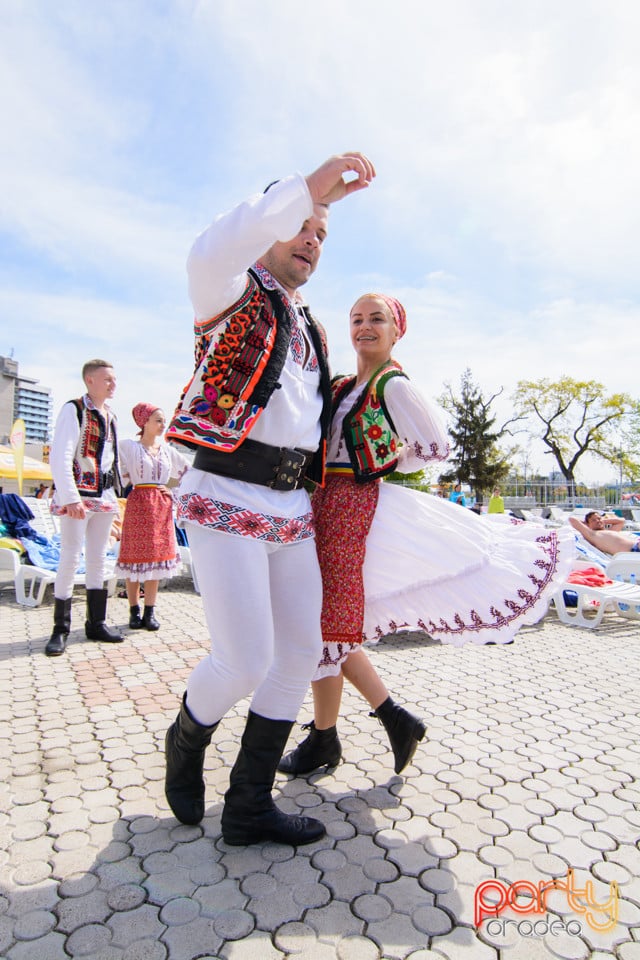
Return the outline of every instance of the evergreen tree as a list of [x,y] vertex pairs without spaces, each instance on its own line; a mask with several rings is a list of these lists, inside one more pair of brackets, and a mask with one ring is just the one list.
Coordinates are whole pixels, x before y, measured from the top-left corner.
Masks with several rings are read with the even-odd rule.
[[445,482],[469,483],[477,500],[482,500],[484,493],[490,491],[509,471],[508,461],[498,448],[497,443],[504,431],[494,429],[496,418],[490,414],[491,404],[503,389],[486,400],[479,387],[473,382],[471,372],[467,367],[461,378],[461,393],[457,397],[449,384],[445,383],[446,392],[440,397],[439,402],[454,420],[448,429],[452,442],[451,469],[441,474],[440,479]]
[[429,484],[425,476],[425,470],[421,469],[410,473],[403,473],[395,471],[389,474],[384,478],[386,482],[396,483],[400,485],[407,485],[420,490],[429,490]]

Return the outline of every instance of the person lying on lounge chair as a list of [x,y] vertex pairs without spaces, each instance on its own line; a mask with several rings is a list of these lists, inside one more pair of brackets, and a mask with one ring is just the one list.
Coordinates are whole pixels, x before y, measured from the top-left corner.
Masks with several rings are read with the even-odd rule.
[[[569,522],[584,538],[590,544],[605,553],[612,555],[619,552],[640,552],[640,537],[612,529],[613,521],[610,516],[601,514],[596,511],[586,513],[584,522],[575,517],[569,517]],[[617,522],[622,519],[614,517]]]

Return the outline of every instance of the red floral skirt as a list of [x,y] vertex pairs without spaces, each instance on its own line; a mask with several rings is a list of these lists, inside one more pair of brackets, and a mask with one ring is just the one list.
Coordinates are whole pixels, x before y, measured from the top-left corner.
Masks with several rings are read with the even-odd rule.
[[173,501],[171,496],[157,487],[142,487],[134,488],[127,499],[126,504],[116,573],[128,579],[141,581],[165,579],[174,576],[182,566],[175,535],[173,513]]
[[317,488],[312,497],[317,549],[323,584],[323,600],[321,620],[323,640],[323,652],[316,677],[337,674],[340,665],[352,650],[363,642],[364,601],[363,568],[366,550],[366,542],[378,501],[378,483],[357,484],[351,476],[329,475],[325,488]]

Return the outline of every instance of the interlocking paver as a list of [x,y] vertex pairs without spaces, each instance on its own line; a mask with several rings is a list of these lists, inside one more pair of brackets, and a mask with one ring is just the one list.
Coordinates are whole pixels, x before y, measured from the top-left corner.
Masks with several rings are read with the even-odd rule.
[[166,960],[167,956],[167,949],[165,945],[157,940],[149,939],[143,939],[136,941],[128,946],[124,951],[122,955],[122,960]]
[[[38,960],[68,960],[69,954],[66,949],[69,945],[68,939],[60,933],[51,932],[36,942],[38,953]],[[18,941],[7,953],[8,960],[34,960],[34,941]]]
[[[498,960],[498,954],[496,950],[481,941],[471,929],[459,926],[455,928],[445,936],[433,938],[432,943],[434,953],[430,956],[425,957],[425,960],[429,960],[442,957],[446,960]],[[522,955],[521,960],[537,960],[537,958]]]
[[[343,938],[338,944],[336,954],[338,960],[378,960],[379,954],[378,945],[372,940],[368,938],[352,936]],[[417,956],[415,953],[411,956]]]
[[498,843],[482,846],[477,849],[477,855],[481,862],[502,871],[514,862],[514,854],[505,847]]
[[[417,921],[405,916],[394,914],[387,919],[369,923],[367,929],[367,935],[380,944],[384,946],[384,956],[390,958],[405,958],[411,955],[416,947],[427,942],[429,935],[419,926]],[[431,925],[446,930],[446,915],[442,915],[444,919],[440,922],[438,918],[439,912],[431,917]],[[425,915],[420,918],[427,923]],[[447,929],[451,928],[451,923]]]
[[89,924],[78,928],[70,934],[66,942],[66,946],[72,956],[87,957],[97,956],[103,949],[110,945],[111,939],[111,932],[107,926],[100,924]]
[[431,892],[427,891],[422,882],[422,878],[404,877],[399,877],[394,883],[390,883],[380,887],[379,892],[389,900],[395,912],[411,914],[418,906],[427,905],[433,905],[435,898]]
[[57,909],[58,919],[58,930],[67,933],[91,923],[103,923],[110,913],[111,909],[107,901],[107,895],[102,891],[96,890],[84,895],[62,900]]
[[305,916],[306,923],[311,926],[318,936],[325,940],[339,941],[343,937],[358,935],[364,933],[365,923],[356,917],[350,908],[350,903],[333,899],[326,906],[308,911]]
[[264,930],[272,930],[277,929],[285,923],[301,920],[307,906],[318,906],[328,902],[331,897],[328,887],[322,887],[322,891],[318,890],[315,899],[319,902],[308,904],[300,903],[296,898],[296,888],[279,886],[277,894],[267,899],[261,898],[246,901],[246,909],[254,918],[257,928]]
[[[511,851],[515,859],[519,860],[522,859],[532,861],[535,856],[539,854],[548,852],[546,844],[542,840],[538,840],[531,836],[531,831],[527,832],[519,830],[513,830],[500,840],[501,845]],[[557,854],[558,850],[552,851]]]
[[166,921],[161,921],[159,915],[160,911],[157,907],[143,903],[133,909],[116,913],[111,916],[107,923],[112,935],[111,942],[115,945],[123,948],[137,940],[158,940],[165,929],[165,925],[174,926]]
[[201,917],[187,924],[167,928],[161,936],[161,940],[167,947],[167,956],[173,960],[192,960],[196,957],[200,958],[208,953],[214,958],[219,957],[219,951],[225,940],[216,931],[209,918]]
[[640,960],[640,943],[625,943],[618,948],[618,956],[619,960]]
[[598,824],[598,829],[610,836],[619,843],[634,843],[640,835],[640,820],[638,811],[633,811],[625,814],[623,817],[608,817]]
[[[249,701],[238,704],[227,716],[205,757],[206,815],[199,827],[183,827],[173,818],[163,795],[165,729],[175,716],[188,674],[208,645],[200,601],[186,581],[175,580],[159,595],[160,632],[131,636],[117,649],[86,642],[80,626],[72,632],[66,656],[50,661],[41,653],[50,630],[51,601],[32,609],[17,607],[11,591],[0,587],[0,759],[8,774],[0,784],[0,954],[8,960],[62,960],[71,956],[102,960],[423,960],[634,960],[640,952],[640,848],[640,717],[640,632],[634,623],[612,620],[593,632],[564,628],[550,615],[542,624],[522,630],[512,647],[455,650],[405,634],[383,640],[370,654],[396,696],[425,717],[428,732],[404,776],[395,776],[385,732],[352,689],[347,689],[339,728],[346,759],[336,770],[293,780],[277,775],[274,797],[284,810],[315,815],[327,825],[327,837],[301,850],[269,844],[248,848],[226,847],[219,834],[222,803]],[[579,935],[535,936],[515,923],[500,934],[475,927],[474,904],[478,883],[564,879],[570,866],[582,887],[589,880],[600,898],[614,881],[619,885],[619,919],[613,931],[595,932],[558,889],[549,898],[554,918],[581,924]],[[114,622],[127,622],[126,600],[109,602]],[[82,624],[84,597],[74,595],[74,623]],[[528,917],[506,909],[502,915],[513,921]],[[311,718],[310,695],[299,719]]]

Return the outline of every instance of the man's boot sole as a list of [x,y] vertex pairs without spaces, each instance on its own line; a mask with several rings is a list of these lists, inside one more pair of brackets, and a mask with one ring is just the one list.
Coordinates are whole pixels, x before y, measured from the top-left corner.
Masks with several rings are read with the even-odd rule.
[[280,829],[276,826],[271,828],[262,826],[248,827],[246,823],[238,826],[227,824],[222,827],[222,836],[225,843],[231,846],[246,846],[264,842],[273,842],[293,846],[303,846],[317,841],[326,835],[326,830],[321,823],[321,829],[315,828],[312,833],[306,834],[302,828],[298,833],[292,828],[290,832],[285,829]]

